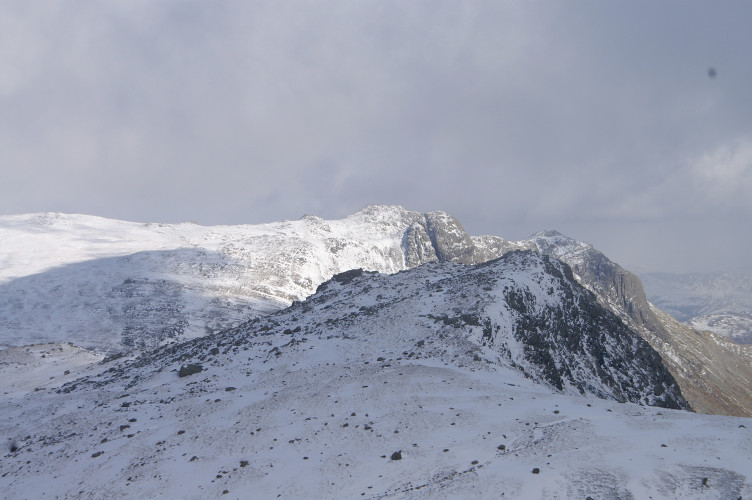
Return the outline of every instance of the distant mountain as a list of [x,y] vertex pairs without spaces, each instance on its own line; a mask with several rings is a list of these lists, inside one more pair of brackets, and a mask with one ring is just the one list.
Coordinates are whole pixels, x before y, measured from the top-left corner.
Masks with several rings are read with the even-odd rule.
[[424,214],[390,206],[370,206],[342,220],[328,221],[312,216],[272,224],[206,227],[193,224],[141,224],[81,215],[45,214],[0,217],[0,347],[52,342],[66,342],[107,351],[153,347],[165,341],[198,337],[236,325],[250,317],[278,310],[313,293],[318,285],[337,273],[355,268],[392,273],[428,262],[453,261],[471,264],[497,257],[516,246],[498,237],[470,238],[456,219],[440,211]]
[[[254,319],[226,331],[145,352],[133,360],[105,362],[97,371],[49,390],[6,396],[0,411],[0,433],[6,440],[0,487],[6,497],[150,497],[189,498],[257,496],[263,498],[456,498],[479,497],[548,498],[553,496],[606,498],[691,497],[703,493],[732,498],[752,492],[745,449],[736,445],[751,436],[741,419],[720,418],[666,409],[687,407],[677,386],[656,352],[577,281],[566,264],[532,251],[516,251],[476,266],[436,262],[391,275],[350,270],[322,283],[314,295],[279,312]],[[1,380],[12,383],[21,373],[4,373]]]
[[710,331],[714,332],[740,344],[752,344],[752,313],[748,312],[741,312],[737,313],[713,313],[693,317],[687,321],[688,325],[697,330]]
[[641,277],[650,301],[679,320],[699,330],[708,330],[726,337],[739,343],[752,344],[752,275],[746,274],[733,275],[725,273],[697,273],[683,274],[661,273],[645,273]]

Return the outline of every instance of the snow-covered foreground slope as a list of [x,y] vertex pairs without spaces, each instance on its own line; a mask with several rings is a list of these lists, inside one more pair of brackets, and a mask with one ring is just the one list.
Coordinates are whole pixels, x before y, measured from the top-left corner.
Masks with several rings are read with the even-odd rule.
[[[615,316],[598,307],[593,296],[573,282],[562,265],[531,253],[513,253],[498,261],[471,268],[451,264],[431,265],[390,276],[353,272],[338,275],[310,299],[278,313],[183,344],[166,346],[127,362],[107,362],[95,373],[53,390],[2,395],[0,430],[5,447],[0,465],[0,491],[8,498],[443,498],[731,498],[752,496],[752,424],[749,419],[712,416],[619,402],[624,399],[645,400],[672,393],[671,379],[648,351],[628,357],[646,344],[628,331],[603,328]],[[588,313],[599,327],[576,335],[564,328]],[[547,373],[549,361],[565,367],[561,392]],[[543,349],[536,347],[536,333],[549,340]],[[556,317],[572,313],[558,325]]]
[[34,345],[7,349],[0,351],[0,394],[6,395],[13,394],[17,395],[52,388],[56,388],[79,377],[88,372],[96,371],[94,364],[100,362],[104,359],[103,355],[86,350],[68,343],[62,344],[52,344]]
[[[18,452],[9,453],[7,440],[0,468],[0,484],[6,498],[74,497],[79,498],[218,498],[227,490],[229,498],[499,498],[503,492],[507,498],[746,498],[752,494],[752,424],[749,419],[711,416],[552,393],[507,369],[490,371],[388,357],[383,364],[370,352],[356,363],[327,363],[322,349],[309,343],[322,359],[295,365],[286,358],[270,360],[262,373],[208,371],[180,379],[171,371],[139,388],[112,388],[108,394],[65,400],[48,396],[21,401],[5,415],[27,418],[3,429],[18,437]],[[402,451],[402,460],[389,460],[395,451]]]

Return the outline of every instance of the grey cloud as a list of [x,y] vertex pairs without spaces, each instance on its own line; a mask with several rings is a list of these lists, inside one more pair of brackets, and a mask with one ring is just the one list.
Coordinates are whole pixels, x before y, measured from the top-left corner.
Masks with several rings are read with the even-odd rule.
[[[656,2],[604,3],[494,2],[201,2],[3,2],[0,17],[0,214],[48,210],[89,213],[126,219],[220,223],[260,222],[309,214],[339,218],[369,203],[398,203],[417,210],[443,209],[456,215],[469,231],[518,238],[551,226],[596,245],[624,264],[702,269],[711,258],[715,247],[689,244],[703,233],[731,248],[749,249],[749,241],[739,235],[738,222],[752,215],[749,199],[752,132],[752,68],[748,63],[752,38],[746,25],[752,10],[746,3]],[[742,251],[725,253],[728,266],[750,267]],[[706,75],[710,66],[718,70],[715,79]]]

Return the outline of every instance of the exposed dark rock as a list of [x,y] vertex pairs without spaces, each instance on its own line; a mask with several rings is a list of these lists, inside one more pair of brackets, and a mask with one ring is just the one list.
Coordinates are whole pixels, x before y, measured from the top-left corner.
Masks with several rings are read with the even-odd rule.
[[402,244],[406,266],[412,267],[431,262],[457,262],[465,264],[474,264],[485,261],[489,256],[485,254],[480,256],[472,237],[467,233],[457,219],[443,212],[436,211],[423,214],[423,218],[412,223],[403,234]]
[[425,263],[439,261],[431,239],[428,234],[424,223],[414,222],[405,232],[403,236],[402,245],[405,256],[405,262],[408,267],[415,267]]
[[177,375],[182,378],[191,375],[198,373],[204,370],[202,364],[190,364],[186,365],[182,365]]
[[649,304],[641,282],[637,276],[611,261],[604,255],[589,245],[575,241],[554,231],[545,231],[532,236],[529,241],[542,253],[550,255],[570,264],[582,283],[596,294],[600,303],[611,310],[648,342],[661,355],[661,361],[669,370],[681,389],[683,395],[695,411],[743,416],[752,416],[752,396],[748,389],[752,374],[752,365],[748,362],[749,351],[743,352],[734,344],[713,336],[709,333],[693,330]]
[[425,215],[426,230],[440,262],[448,261],[457,262],[464,264],[473,264],[477,263],[475,259],[475,246],[472,239],[465,231],[457,219],[443,212],[430,212]]

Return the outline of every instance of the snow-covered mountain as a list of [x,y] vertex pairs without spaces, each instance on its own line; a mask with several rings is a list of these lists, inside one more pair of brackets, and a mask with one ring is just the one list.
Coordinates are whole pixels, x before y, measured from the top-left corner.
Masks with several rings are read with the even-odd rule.
[[730,339],[737,343],[744,344],[752,344],[752,313],[748,312],[740,312],[736,313],[712,313],[693,317],[687,321],[688,325],[697,330],[707,331],[711,331]]
[[661,309],[696,329],[711,331],[731,339],[739,343],[752,344],[752,275],[747,274],[707,273],[674,274],[669,273],[648,273],[640,275],[651,302]]
[[[306,301],[219,333],[146,352],[131,361],[107,361],[86,377],[31,392],[4,395],[0,433],[7,442],[0,466],[0,490],[9,498],[75,497],[82,498],[249,498],[466,498],[470,496],[526,498],[736,498],[752,494],[752,427],[747,419],[713,416],[635,404],[652,403],[667,407],[685,406],[676,385],[654,350],[576,281],[566,265],[532,252],[510,252],[500,259],[472,267],[440,262],[388,276],[354,270],[334,276]],[[9,383],[22,375],[4,374],[0,380]]]
[[510,247],[500,237],[471,238],[454,218],[441,212],[423,214],[389,206],[370,206],[342,220],[328,221],[312,216],[272,224],[206,227],[193,224],[141,224],[81,215],[45,214],[0,217],[0,347],[52,342],[66,342],[107,351],[156,346],[165,340],[191,338],[228,328],[253,316],[278,310],[313,293],[319,284],[339,272],[355,268],[392,273],[430,261],[449,260],[470,264],[497,257]]
[[[648,303],[639,280],[590,246],[549,230],[520,242],[467,235],[455,218],[440,212],[422,214],[395,207],[371,206],[341,221],[324,221],[315,217],[258,226],[217,226],[136,224],[81,216],[45,215],[0,218],[2,277],[0,299],[4,344],[17,346],[0,351],[0,431],[6,447],[0,462],[0,489],[7,498],[75,497],[80,498],[248,498],[465,498],[471,496],[525,498],[733,498],[752,495],[752,440],[747,419],[697,414],[670,408],[745,415],[751,407],[749,350],[710,333],[691,330]],[[18,345],[60,339],[81,329],[87,346],[126,355],[109,357],[68,344]]]
[[691,273],[685,274],[663,273],[644,273],[639,276],[643,282],[650,301],[666,312],[674,316],[681,321],[687,321],[693,317],[715,313],[726,312],[747,312],[752,311],[752,275],[720,273]]
[[496,236],[470,237],[455,218],[442,212],[420,213],[393,206],[370,206],[342,220],[326,221],[310,215],[294,221],[248,226],[217,226],[140,224],[76,215],[46,214],[0,218],[0,259],[3,263],[0,287],[0,345],[13,346],[66,341],[107,352],[126,351],[197,337],[229,328],[257,315],[278,310],[313,293],[318,285],[337,273],[356,268],[390,274],[430,262],[456,262],[475,265],[514,250],[531,249],[567,262],[580,282],[593,292],[598,299],[658,351],[695,411],[752,416],[752,348],[737,345],[709,332],[695,332],[649,304],[639,279],[590,246],[549,230],[515,243]]

